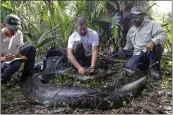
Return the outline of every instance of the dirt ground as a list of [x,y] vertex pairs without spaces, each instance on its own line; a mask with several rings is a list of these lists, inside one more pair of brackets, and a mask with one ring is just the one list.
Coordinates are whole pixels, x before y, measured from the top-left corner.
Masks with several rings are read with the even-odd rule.
[[55,107],[57,108],[46,107],[32,103],[29,103],[22,94],[21,90],[20,89],[19,84],[17,80],[14,82],[13,80],[11,81],[7,84],[1,86],[1,113],[4,114],[55,114],[171,114],[172,106],[171,102],[172,100],[172,78],[169,76],[171,75],[163,74],[163,78],[161,80],[157,81],[148,78],[146,87],[141,93],[141,94],[136,97],[129,103],[125,103],[123,104],[124,106],[120,108],[116,109],[106,110],[91,109],[71,108]]

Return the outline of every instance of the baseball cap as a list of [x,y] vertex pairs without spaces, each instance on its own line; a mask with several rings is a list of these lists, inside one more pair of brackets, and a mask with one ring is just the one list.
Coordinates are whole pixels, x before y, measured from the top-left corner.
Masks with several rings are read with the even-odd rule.
[[21,21],[19,17],[18,16],[13,14],[10,14],[5,17],[5,22],[8,28],[12,30],[17,30],[15,29],[19,30],[17,29],[21,30],[22,29],[21,25]]
[[137,7],[133,7],[131,10],[131,14],[137,14],[144,13],[145,12],[143,8],[140,6],[135,6]]

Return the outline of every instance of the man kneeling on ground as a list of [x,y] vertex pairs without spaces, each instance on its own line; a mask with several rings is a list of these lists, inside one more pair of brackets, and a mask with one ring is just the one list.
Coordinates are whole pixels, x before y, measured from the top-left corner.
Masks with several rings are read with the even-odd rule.
[[126,44],[123,50],[125,50],[122,52],[126,53],[126,50],[130,50],[133,49],[133,56],[131,57],[126,65],[126,68],[133,70],[138,70],[136,69],[144,70],[150,66],[151,72],[150,70],[151,76],[155,79],[159,79],[161,78],[160,73],[160,62],[162,55],[163,50],[161,46],[167,39],[167,35],[166,33],[160,25],[154,21],[149,20],[145,20],[144,17],[145,13],[142,7],[138,6],[131,9],[132,24],[133,23],[134,24],[129,30],[127,34],[126,41],[127,39]]
[[72,34],[69,38],[68,43],[68,49],[67,54],[68,52],[68,58],[73,65],[73,66],[77,68],[79,74],[85,74],[87,72],[86,67],[93,68],[95,68],[97,64],[96,65],[98,55],[99,37],[97,32],[87,27],[87,23],[85,19],[81,18],[78,18],[76,25],[77,31]]

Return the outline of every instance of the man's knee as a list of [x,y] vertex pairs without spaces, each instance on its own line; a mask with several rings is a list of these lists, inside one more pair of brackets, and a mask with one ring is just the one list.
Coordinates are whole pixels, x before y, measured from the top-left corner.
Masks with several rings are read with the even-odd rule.
[[36,47],[35,46],[31,44],[27,44],[25,47],[20,50],[23,56],[24,55],[25,56],[30,55],[34,55],[35,57],[36,53]]
[[125,67],[129,69],[133,69],[133,70],[137,69],[138,64],[143,63],[145,59],[145,53],[143,52],[141,52],[140,55],[135,55],[130,58],[126,64]]
[[29,49],[29,52],[35,53],[36,51],[36,47],[34,45],[30,44],[29,44],[25,47]]
[[76,51],[78,51],[82,49],[83,49],[83,45],[82,41],[78,41],[74,43],[74,51],[78,50]]
[[29,44],[30,49],[35,50],[36,50],[36,48],[33,44]]
[[126,68],[130,69],[134,69],[135,65],[136,65],[135,60],[136,60],[135,56],[132,56],[128,61],[125,66]]
[[146,63],[145,62],[141,62],[135,63],[136,62],[131,62],[131,60],[129,60],[127,64],[126,63],[125,68],[131,69],[134,70],[138,69],[141,70],[146,70],[147,68]]
[[74,55],[77,59],[78,60],[82,58],[83,58],[84,54],[84,49],[82,41],[78,41],[74,43],[74,47],[73,52]]

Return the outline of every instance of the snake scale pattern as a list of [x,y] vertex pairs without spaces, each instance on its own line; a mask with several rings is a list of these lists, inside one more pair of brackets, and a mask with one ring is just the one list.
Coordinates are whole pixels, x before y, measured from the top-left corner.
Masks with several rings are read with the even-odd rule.
[[124,101],[128,102],[135,96],[139,93],[141,92],[145,85],[146,79],[146,77],[141,77],[133,82],[124,85],[119,88],[111,87],[99,89],[92,89],[69,87],[62,87],[52,84],[47,83],[47,84],[43,82],[46,78],[48,80],[50,76],[57,74],[62,75],[64,71],[55,71],[57,72],[39,73],[33,76],[26,80],[23,84],[22,89],[24,96],[30,100],[32,102],[46,106],[59,107],[87,108],[107,109],[116,108],[122,107]]

